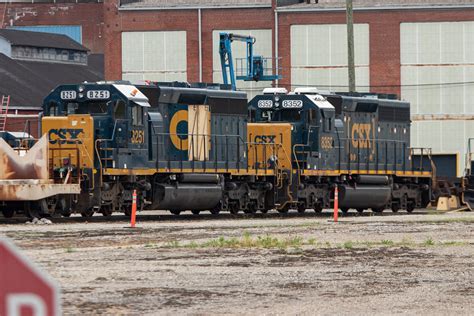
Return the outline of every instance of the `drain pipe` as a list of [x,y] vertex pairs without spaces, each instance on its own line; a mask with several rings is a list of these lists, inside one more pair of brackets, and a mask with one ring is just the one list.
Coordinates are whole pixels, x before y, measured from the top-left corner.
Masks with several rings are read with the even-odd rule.
[[199,60],[199,82],[202,82],[203,78],[202,77],[203,73],[202,75],[202,25],[201,14],[202,16],[201,8],[198,8],[198,48],[199,52],[198,56]]
[[[276,7],[275,6],[274,13],[274,19],[275,23],[274,30],[275,28],[274,35],[275,53],[274,52],[275,60],[275,74],[279,74],[279,64],[278,55],[279,57],[278,48],[278,12]],[[279,84],[279,80],[277,78],[275,81],[275,85],[277,88]]]

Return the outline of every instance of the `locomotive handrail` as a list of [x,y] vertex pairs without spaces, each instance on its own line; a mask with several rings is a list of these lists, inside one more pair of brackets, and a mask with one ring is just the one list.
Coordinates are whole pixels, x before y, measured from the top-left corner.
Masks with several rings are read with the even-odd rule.
[[[359,172],[362,170],[370,170],[370,165],[375,159],[375,166],[376,170],[379,170],[380,163],[379,158],[379,148],[381,144],[385,151],[384,159],[385,171],[389,171],[389,165],[391,165],[390,169],[393,171],[397,171],[398,165],[405,173],[407,169],[405,155],[406,150],[411,148],[407,146],[407,142],[402,140],[380,139],[375,139],[371,138],[363,139],[363,141],[368,142],[375,145],[375,147],[364,148],[359,142],[362,139],[352,138],[338,138],[339,142],[338,146],[334,146],[333,149],[339,149],[348,147],[347,152],[348,155],[347,160],[347,168],[349,171],[356,170]],[[295,144],[293,147],[293,155],[299,173],[302,167],[300,162],[307,163],[307,156],[305,156],[300,160],[298,159],[298,155],[311,154],[314,152],[310,144]],[[389,147],[393,147],[393,163],[389,163],[389,154],[388,156]],[[341,167],[341,153],[338,156],[338,162],[339,170]],[[352,147],[357,150],[357,153],[353,153],[350,149]],[[412,172],[413,170],[413,162],[411,158],[410,161]],[[397,161],[398,157],[403,158],[399,164]],[[351,164],[356,164],[358,168],[354,169]],[[364,161],[362,161],[362,155],[366,153]],[[432,171],[435,172],[435,166],[432,165]],[[350,143],[353,141],[357,141],[356,145]],[[410,157],[414,154],[410,149]],[[304,148],[309,146],[310,150]],[[369,152],[375,150],[376,151],[371,153]],[[320,153],[320,149],[316,152]],[[429,153],[427,157],[431,157]],[[365,167],[361,166],[365,163]]]

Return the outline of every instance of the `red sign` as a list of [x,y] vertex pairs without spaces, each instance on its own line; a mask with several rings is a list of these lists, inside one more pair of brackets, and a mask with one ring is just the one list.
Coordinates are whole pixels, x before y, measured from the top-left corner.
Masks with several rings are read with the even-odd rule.
[[58,285],[44,272],[40,270],[28,259],[10,242],[6,239],[0,237],[0,315],[13,316],[58,316],[61,314],[60,305],[60,295]]

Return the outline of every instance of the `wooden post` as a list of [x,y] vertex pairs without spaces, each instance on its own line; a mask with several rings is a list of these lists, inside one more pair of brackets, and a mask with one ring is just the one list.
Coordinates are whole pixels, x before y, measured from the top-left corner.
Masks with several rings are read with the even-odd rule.
[[346,11],[347,31],[347,35],[348,57],[348,72],[349,88],[349,92],[356,92],[355,72],[354,49],[354,42],[353,19],[353,7],[352,0],[346,0]]

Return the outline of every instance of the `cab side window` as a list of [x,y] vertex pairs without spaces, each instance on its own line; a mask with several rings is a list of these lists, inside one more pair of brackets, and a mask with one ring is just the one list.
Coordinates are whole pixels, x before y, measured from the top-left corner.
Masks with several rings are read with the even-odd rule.
[[49,109],[48,107],[49,112],[49,116],[58,116],[59,114],[59,107],[58,103],[54,102],[50,102],[49,105]]
[[136,105],[132,107],[132,124],[135,126],[142,126],[143,124],[143,109],[141,106],[137,105]]
[[115,102],[114,109],[114,118],[117,119],[125,119],[126,107],[126,105],[124,101],[122,100],[118,100]]
[[325,132],[330,132],[332,129],[332,119],[330,116],[329,118],[325,118]]

